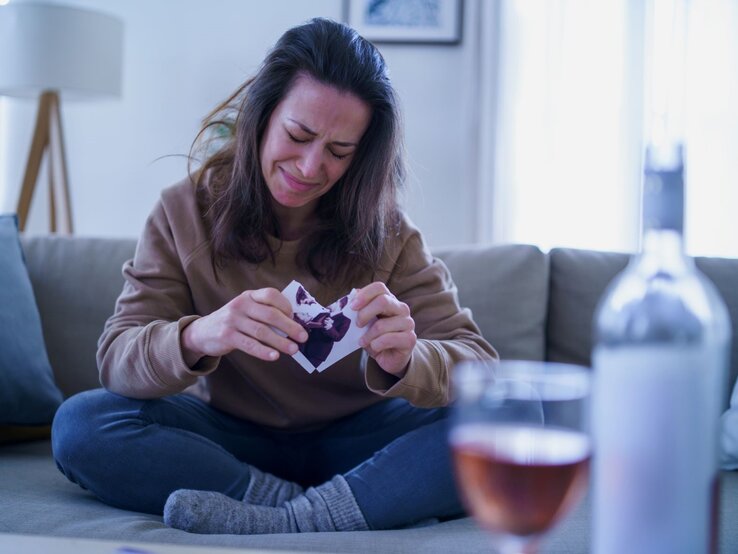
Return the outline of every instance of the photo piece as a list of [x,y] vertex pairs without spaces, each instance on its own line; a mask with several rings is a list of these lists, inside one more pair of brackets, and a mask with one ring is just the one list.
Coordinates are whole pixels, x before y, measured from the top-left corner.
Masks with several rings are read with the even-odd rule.
[[321,372],[349,354],[360,348],[359,341],[371,325],[360,328],[356,325],[357,312],[348,306],[356,292],[355,288],[347,295],[339,299],[327,307],[321,306],[299,282],[293,280],[282,292],[289,300],[292,306],[293,318],[304,327],[308,334],[308,341],[299,345],[299,350],[293,357],[308,373]]

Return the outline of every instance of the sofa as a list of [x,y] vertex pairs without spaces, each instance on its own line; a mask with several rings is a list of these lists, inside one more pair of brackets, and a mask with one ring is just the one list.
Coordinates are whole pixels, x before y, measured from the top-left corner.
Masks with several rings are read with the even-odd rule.
[[[297,551],[406,553],[490,552],[490,543],[469,517],[413,528],[385,531],[244,536],[190,534],[164,526],[161,517],[115,509],[98,501],[88,492],[67,481],[55,467],[48,439],[0,445],[0,533],[94,538],[136,542],[199,545],[204,553],[214,546]],[[460,304],[470,308],[485,337],[508,359],[543,359],[589,365],[591,345],[591,322],[596,304],[611,278],[626,266],[628,255],[569,249],[554,249],[547,253],[527,244],[444,248],[434,253],[448,265],[457,285]],[[121,265],[134,254],[135,240],[48,236],[22,236],[21,245],[40,315],[45,343],[57,385],[66,397],[99,386],[95,361],[96,341],[122,286]],[[738,368],[738,260],[700,258],[697,265],[713,280],[729,307],[733,325],[731,384],[735,381]],[[588,553],[590,532],[589,502],[588,498],[557,527],[545,543],[544,552]],[[721,472],[719,548],[722,553],[738,553],[738,472]],[[727,408],[729,390],[724,400]]]

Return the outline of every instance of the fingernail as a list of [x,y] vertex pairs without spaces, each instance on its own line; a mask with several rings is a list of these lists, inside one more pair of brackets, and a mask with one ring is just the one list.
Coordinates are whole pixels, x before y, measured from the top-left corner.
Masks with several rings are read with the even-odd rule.
[[299,336],[298,338],[300,341],[301,342],[305,342],[308,338],[308,334],[304,331],[302,331]]
[[352,299],[349,305],[352,309],[354,309],[359,305],[359,301],[358,298],[353,298],[355,299]]
[[293,354],[297,352],[298,350],[298,346],[294,343],[289,346],[289,351]]
[[271,351],[269,354],[269,358],[273,360],[277,359],[279,355],[278,352],[274,351]]

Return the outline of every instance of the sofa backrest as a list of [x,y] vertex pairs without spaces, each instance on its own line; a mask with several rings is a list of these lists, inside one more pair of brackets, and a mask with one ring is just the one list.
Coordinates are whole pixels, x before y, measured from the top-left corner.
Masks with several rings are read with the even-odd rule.
[[607,286],[617,274],[625,268],[629,259],[629,255],[572,249],[553,249],[549,252],[550,270],[549,303],[547,312],[546,337],[547,358],[552,361],[571,363],[589,366],[592,346],[592,328],[595,309]]
[[[53,236],[28,236],[22,238],[22,246],[41,317],[47,351],[59,386],[65,396],[100,386],[95,358],[98,339],[106,320],[113,312],[115,301],[123,286],[121,270],[124,261],[133,257],[136,243],[135,239],[107,239]],[[545,355],[545,329],[548,282],[548,264],[546,256],[536,247],[522,245],[454,248],[436,252],[449,268],[459,289],[459,299],[462,306],[470,308],[483,334],[506,359],[543,359]]]
[[[571,249],[554,249],[548,254],[528,245],[497,245],[482,247],[473,246],[439,249],[434,252],[448,267],[457,286],[460,305],[470,309],[485,338],[497,349],[503,359],[545,359],[589,366],[592,343],[592,321],[596,305],[610,281],[628,262],[628,255]],[[66,396],[99,386],[95,357],[98,338],[123,286],[122,264],[134,254],[136,241],[132,239],[107,239],[52,236],[22,237],[23,250],[40,313],[47,350],[59,387]],[[738,259],[697,258],[697,265],[715,284],[728,306],[733,326],[731,386],[738,372]]]
[[[589,366],[591,362],[592,338],[594,311],[607,286],[619,272],[623,270],[630,259],[629,255],[584,250],[560,248],[549,252],[550,274],[548,317],[546,328],[546,348],[548,360],[573,363]],[[723,402],[727,408],[732,387],[738,376],[738,259],[697,257],[695,261],[698,268],[715,286],[727,305],[732,324],[732,340],[729,382]]]
[[536,247],[525,245],[498,245],[483,247],[464,247],[441,249],[433,251],[448,267],[457,286],[460,306],[471,309],[473,316],[483,335],[504,359],[545,360],[545,333],[549,272],[547,256]]
[[105,322],[113,312],[115,301],[123,288],[122,266],[124,261],[132,257],[135,250],[136,241],[132,239],[106,239],[54,236],[21,237],[27,267],[41,317],[45,343],[58,386],[67,397],[77,392],[100,387],[96,362],[96,347]]

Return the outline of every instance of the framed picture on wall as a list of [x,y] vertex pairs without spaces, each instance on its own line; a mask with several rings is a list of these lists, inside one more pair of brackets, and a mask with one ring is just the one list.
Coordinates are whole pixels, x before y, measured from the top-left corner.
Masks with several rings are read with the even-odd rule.
[[345,0],[346,22],[368,40],[377,43],[414,43],[437,44],[458,44],[461,39],[463,0]]

